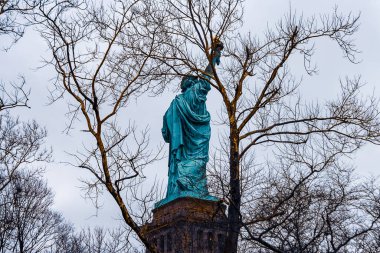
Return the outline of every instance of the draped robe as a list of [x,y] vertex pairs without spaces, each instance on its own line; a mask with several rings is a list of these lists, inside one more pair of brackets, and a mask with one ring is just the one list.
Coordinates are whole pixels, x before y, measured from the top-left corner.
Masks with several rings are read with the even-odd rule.
[[215,197],[210,196],[207,189],[206,170],[206,164],[208,160],[209,143],[211,131],[210,126],[210,115],[206,108],[206,96],[210,89],[210,83],[206,80],[189,77],[188,81],[189,83],[185,90],[173,100],[170,106],[164,115],[162,133],[165,141],[170,144],[168,182],[168,186],[166,198],[169,201],[178,197],[184,196],[188,196],[205,199],[215,199]]

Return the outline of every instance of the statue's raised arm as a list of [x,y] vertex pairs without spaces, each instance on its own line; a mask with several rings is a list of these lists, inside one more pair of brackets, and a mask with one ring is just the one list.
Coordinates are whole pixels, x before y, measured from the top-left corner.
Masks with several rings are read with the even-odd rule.
[[212,59],[211,63],[207,66],[202,77],[192,76],[185,76],[181,83],[181,94],[177,95],[164,115],[163,122],[162,132],[164,140],[170,144],[169,150],[169,158],[168,185],[166,198],[157,203],[156,207],[160,206],[173,200],[182,197],[191,197],[216,201],[218,199],[208,194],[206,172],[206,167],[209,157],[209,143],[211,131],[210,126],[210,115],[206,107],[206,98],[208,93],[211,88],[208,80],[213,76],[213,66],[220,63],[221,52],[223,48],[223,44],[218,40],[214,40],[214,46],[211,50]]

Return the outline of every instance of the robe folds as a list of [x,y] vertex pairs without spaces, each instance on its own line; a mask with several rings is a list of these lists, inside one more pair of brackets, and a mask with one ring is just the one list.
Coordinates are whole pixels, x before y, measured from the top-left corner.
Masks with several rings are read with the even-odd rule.
[[210,83],[206,80],[193,78],[182,94],[177,95],[164,115],[162,133],[165,141],[170,144],[169,164],[167,198],[173,199],[182,196],[188,196],[208,199],[209,194],[207,189],[206,170],[206,165],[208,161],[209,143],[211,131],[210,126],[210,115],[206,108],[206,96],[210,88]]

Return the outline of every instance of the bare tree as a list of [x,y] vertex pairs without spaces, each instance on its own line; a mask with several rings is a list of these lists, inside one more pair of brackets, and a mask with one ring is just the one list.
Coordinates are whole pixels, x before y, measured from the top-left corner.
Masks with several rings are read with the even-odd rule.
[[10,39],[7,47],[1,49],[7,49],[19,40],[24,34],[26,27],[32,24],[28,18],[28,16],[32,16],[34,12],[38,5],[45,1],[29,0],[0,0],[0,37],[2,37],[2,40],[6,39]]
[[[277,151],[274,158],[262,165],[256,164],[254,168],[244,160],[242,164],[242,194],[241,217],[243,229],[239,243],[239,252],[359,252],[363,245],[368,245],[377,240],[376,233],[379,227],[379,219],[380,195],[378,182],[371,180],[355,179],[352,168],[341,159],[341,151],[331,148],[322,149],[315,140],[310,140],[309,145],[288,145],[282,151]],[[220,171],[213,173],[213,185],[222,178]],[[270,243],[271,249],[259,242],[260,240]],[[224,182],[219,184],[226,186],[229,178],[224,177]]]
[[[229,229],[225,252],[238,252],[239,233],[264,249],[276,252],[294,252],[296,246],[282,245],[278,234],[274,235],[275,239],[263,236],[272,230],[274,216],[288,222],[295,215],[294,208],[287,211],[285,207],[301,205],[299,194],[306,190],[310,197],[315,189],[307,182],[329,168],[342,157],[348,156],[367,142],[379,144],[380,122],[377,99],[373,97],[362,98],[360,94],[361,83],[360,78],[348,79],[341,82],[341,91],[339,97],[325,103],[309,103],[301,98],[300,89],[302,82],[292,75],[292,67],[288,60],[297,55],[303,57],[306,74],[315,74],[316,68],[312,61],[314,50],[314,43],[322,37],[334,41],[349,61],[354,62],[357,51],[352,38],[358,28],[358,16],[351,14],[344,15],[335,10],[329,15],[322,15],[305,18],[297,15],[292,11],[261,36],[244,35],[239,31],[243,21],[243,0],[171,0],[157,2],[148,18],[151,26],[161,29],[161,47],[153,55],[148,51],[141,50],[139,54],[152,57],[162,64],[161,73],[163,80],[175,76],[182,76],[191,72],[201,78],[206,74],[201,70],[213,60],[211,49],[218,37],[225,45],[220,69],[212,68],[211,84],[219,93],[223,102],[221,121],[227,128],[226,134],[221,137],[221,157],[216,157],[216,161],[229,171],[227,175],[222,171],[220,175],[227,176],[228,183],[217,188],[225,193],[222,197],[228,205],[228,217]],[[378,214],[358,207],[357,212],[362,212],[364,216],[347,216],[343,221],[348,222],[358,217],[362,217],[366,222],[362,223],[357,220],[356,225],[362,224],[361,230],[351,226],[347,236],[335,237],[343,227],[336,224],[327,232],[325,250],[329,252],[336,252],[349,245],[349,241],[359,238],[355,231],[364,234],[378,226]],[[252,212],[260,202],[252,197],[253,203],[244,206],[251,209],[243,210],[242,189],[250,184],[244,184],[245,176],[269,175],[265,184],[270,195],[263,203],[265,212],[258,216]],[[261,146],[272,147],[283,157],[278,168],[272,163],[260,172],[242,173],[243,161],[251,161],[250,155]],[[341,186],[344,174],[331,184],[335,187],[325,191],[326,197],[334,193],[334,188],[352,189],[350,184]],[[346,193],[359,204],[361,196],[369,192],[362,187],[358,193]],[[255,223],[255,219],[268,221],[260,224],[262,232],[257,234],[251,225]],[[340,199],[347,196],[336,189],[334,204]],[[280,186],[270,184],[271,177],[279,177]],[[308,154],[319,152],[321,156],[307,161]],[[271,206],[272,197],[281,196],[277,204]],[[375,211],[378,202],[375,197],[370,202]],[[308,239],[304,239],[297,249],[303,249]],[[253,163],[244,165],[254,171],[255,167]],[[287,150],[295,150],[293,157],[287,154]],[[327,210],[325,214],[316,217],[327,217],[331,211]],[[344,202],[343,207],[350,207],[350,202]],[[312,209],[307,215],[314,218]],[[324,205],[325,209],[333,208],[333,206]],[[295,173],[290,166],[297,168]]]
[[[112,196],[119,208],[125,223],[131,228],[141,241],[151,252],[155,252],[153,246],[149,245],[141,226],[145,222],[147,202],[156,191],[150,191],[146,197],[144,192],[135,192],[136,188],[140,187],[144,179],[143,168],[148,164],[158,158],[148,145],[149,138],[147,129],[139,131],[132,122],[128,123],[128,111],[124,110],[130,101],[138,97],[145,92],[158,87],[155,81],[155,69],[159,67],[151,61],[150,54],[154,52],[160,41],[156,40],[154,31],[145,25],[143,18],[149,5],[148,1],[117,1],[113,2],[81,1],[74,4],[69,8],[64,8],[60,5],[40,7],[39,18],[43,26],[40,30],[42,37],[46,40],[53,59],[47,60],[47,64],[52,65],[58,74],[51,93],[53,102],[62,98],[67,98],[69,102],[69,122],[67,130],[72,129],[76,120],[84,122],[83,137],[87,141],[82,151],[72,154],[78,162],[76,165],[89,171],[94,178],[85,182],[87,195],[96,199],[105,190]],[[133,201],[133,196],[139,196],[144,210],[142,215],[136,216],[130,206],[140,202]],[[136,53],[136,48],[143,48],[150,53],[143,56]],[[154,34],[146,40],[141,40],[140,34]],[[120,124],[122,116],[124,124]]]
[[[11,88],[0,81],[0,192],[4,190],[7,186],[14,178],[17,173],[33,163],[38,162],[49,161],[51,156],[51,150],[45,149],[43,146],[47,133],[45,129],[40,127],[35,121],[25,122],[21,122],[19,119],[12,116],[11,111],[17,107],[28,107],[27,101],[28,103],[29,92],[24,88],[25,82],[23,78],[21,84],[11,84]],[[37,169],[35,173],[39,173]]]
[[102,228],[88,229],[77,233],[72,225],[66,222],[63,218],[61,214],[52,210],[53,199],[53,195],[51,191],[47,186],[45,181],[41,179],[41,175],[35,173],[35,170],[31,171],[24,170],[16,172],[13,180],[0,193],[0,252],[37,253],[91,253],[96,252],[100,253],[107,252],[111,253],[132,252],[139,252],[132,245],[130,233],[132,229],[125,229],[121,227],[111,230],[106,230]]
[[[68,252],[72,253],[97,252],[131,252],[132,247],[129,241],[130,237],[127,233],[132,232],[121,228],[110,231],[99,228],[76,233],[72,225],[65,222],[60,214],[52,210],[53,194],[41,178],[42,169],[26,170],[39,163],[50,160],[51,151],[43,149],[42,145],[47,135],[46,130],[40,127],[35,121],[29,122],[23,122],[12,116],[11,109],[18,107],[28,107],[30,91],[25,88],[25,79],[21,76],[19,82],[13,82],[6,84],[0,81],[0,225],[0,252],[46,252]],[[39,20],[35,15],[37,9],[52,8],[58,8],[62,11],[67,8],[76,6],[76,1],[54,1],[46,0],[42,1],[28,0],[2,0],[0,4],[0,35],[3,39],[9,39],[9,46],[2,48],[6,50],[20,39],[24,34],[26,27],[33,25],[38,25]]]
[[81,253],[83,252],[82,243],[82,238],[76,235],[74,228],[71,224],[67,223],[60,227],[58,235],[54,238],[53,242],[50,247],[46,249],[45,253],[54,253],[58,252],[67,253]]
[[22,76],[21,78],[20,76],[21,82],[16,83],[14,82],[8,85],[7,85],[3,82],[0,81],[0,111],[5,111],[5,110],[17,107],[28,107],[28,103],[27,105],[29,94],[30,96],[30,91],[25,88],[25,80]]
[[[47,134],[45,129],[41,128],[35,121],[27,122],[22,122],[17,118],[13,117],[10,110],[19,107],[28,107],[28,102],[30,94],[30,90],[25,87],[26,83],[24,77],[20,76],[19,80],[7,83],[0,80],[0,192],[5,189],[17,173],[25,167],[35,162],[46,161],[50,160],[51,151],[43,149],[42,145],[45,140]],[[13,41],[9,44],[11,45],[19,40],[23,35],[26,27],[33,24],[29,19],[33,14],[38,5],[48,3],[48,1],[22,0],[0,0],[0,36],[2,40],[7,37],[11,37]]]
[[26,167],[36,162],[49,161],[51,153],[50,150],[44,149],[42,146],[46,137],[46,130],[42,128],[34,121],[26,123],[21,122],[17,119],[12,118],[9,113],[0,115],[0,192],[4,190],[11,181],[17,176],[17,172],[22,170]]
[[63,229],[59,236],[55,239],[54,243],[49,250],[46,251],[46,253],[54,253],[58,252],[63,253],[103,253],[105,252],[110,253],[139,252],[138,250],[134,248],[129,240],[131,231],[131,228],[127,229],[120,227],[110,230],[105,230],[107,229],[97,227],[93,229],[83,229],[80,233],[76,233],[73,228],[69,226],[68,229]]
[[30,252],[42,252],[49,247],[53,242],[55,237],[61,232],[62,228],[65,224],[63,218],[59,213],[52,211],[51,207],[53,203],[53,194],[44,181],[40,179],[40,175],[36,175],[34,171],[30,172],[25,170],[16,172],[13,180],[0,192],[0,247],[1,252],[21,252],[25,253]]

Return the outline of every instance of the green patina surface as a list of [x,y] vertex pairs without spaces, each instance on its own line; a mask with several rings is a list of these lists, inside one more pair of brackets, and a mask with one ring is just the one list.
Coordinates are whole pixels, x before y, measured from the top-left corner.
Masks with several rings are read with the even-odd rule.
[[[208,75],[201,78],[191,76],[183,77],[181,84],[182,93],[177,95],[164,115],[163,122],[162,132],[164,140],[170,144],[168,180],[168,184],[166,198],[156,203],[156,208],[165,204],[175,199],[183,197],[192,197],[201,199],[218,201],[216,197],[210,195],[207,188],[206,167],[209,155],[209,142],[211,133],[210,122],[210,115],[206,107],[206,97],[211,88]],[[223,45],[216,48],[212,64],[219,64],[220,54]],[[208,74],[212,73],[210,64],[205,71]]]

